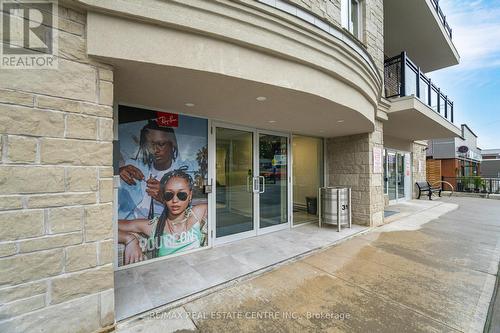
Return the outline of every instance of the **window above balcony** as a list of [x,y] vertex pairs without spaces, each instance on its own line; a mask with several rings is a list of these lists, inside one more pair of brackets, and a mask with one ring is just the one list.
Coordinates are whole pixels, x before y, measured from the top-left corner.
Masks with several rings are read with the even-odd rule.
[[354,35],[358,40],[362,41],[363,39],[364,6],[363,0],[341,0],[341,19],[342,27],[346,29]]

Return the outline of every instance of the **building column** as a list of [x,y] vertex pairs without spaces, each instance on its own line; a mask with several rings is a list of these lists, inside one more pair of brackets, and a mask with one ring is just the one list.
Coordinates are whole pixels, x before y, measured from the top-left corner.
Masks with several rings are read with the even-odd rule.
[[328,165],[328,180],[329,186],[340,186],[351,187],[353,223],[361,225],[371,226],[375,226],[383,224],[384,216],[383,177],[383,173],[374,173],[373,160],[373,152],[374,148],[383,149],[383,122],[376,120],[375,131],[371,133],[360,134],[327,139],[326,146],[326,157]]
[[[411,151],[412,161],[412,198],[415,199],[418,197],[418,190],[415,184],[416,182],[425,181],[427,180],[426,169],[426,157],[427,143],[424,141],[416,141],[411,144],[412,153]],[[433,185],[438,187],[438,184]]]
[[113,145],[113,72],[111,67],[89,58],[86,53],[86,13],[59,6],[58,11],[58,67],[47,69],[0,69],[0,305],[0,332],[64,332],[70,331],[89,332],[111,329],[115,323],[114,308],[113,234],[112,230],[113,204]]

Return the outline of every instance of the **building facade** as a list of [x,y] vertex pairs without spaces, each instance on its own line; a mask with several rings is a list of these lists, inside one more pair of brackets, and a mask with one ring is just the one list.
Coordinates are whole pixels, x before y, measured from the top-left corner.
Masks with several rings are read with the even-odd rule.
[[[61,0],[48,7],[35,7],[41,16],[52,18],[35,24],[53,33],[55,68],[11,68],[16,64],[7,56],[0,73],[0,332],[65,332],[68,326],[82,332],[112,330],[116,322],[153,307],[144,301],[132,312],[123,302],[125,273],[135,277],[139,268],[185,253],[203,253],[220,244],[291,228],[317,219],[314,210],[308,210],[320,186],[343,186],[352,188],[352,223],[369,226],[383,225],[385,202],[414,198],[414,182],[426,179],[426,140],[463,135],[453,123],[453,103],[424,73],[457,64],[460,59],[452,41],[452,32],[436,0],[353,0],[167,1],[151,0],[129,1]],[[3,7],[5,20],[25,14],[23,7]],[[13,34],[4,34],[4,45],[19,49]],[[139,290],[133,300],[141,303]],[[162,278],[151,276],[153,285]]]
[[[450,138],[446,139],[436,139],[428,141],[427,158],[427,179],[433,183],[438,183],[441,181],[446,181],[452,184],[455,190],[461,190],[462,183],[461,179],[471,178],[480,176],[481,164],[482,162],[481,149],[477,147],[477,136],[465,123],[461,125],[462,132],[461,137]],[[449,184],[444,187],[448,189]]]
[[482,177],[489,178],[500,178],[500,149],[485,149],[481,151],[482,159],[482,163],[480,173]]

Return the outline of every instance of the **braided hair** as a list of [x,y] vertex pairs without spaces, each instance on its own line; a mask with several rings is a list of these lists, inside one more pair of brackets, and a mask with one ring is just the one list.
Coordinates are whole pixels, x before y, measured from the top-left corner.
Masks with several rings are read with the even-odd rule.
[[[170,179],[177,177],[185,180],[188,184],[189,190],[192,191],[194,182],[193,183],[193,178],[185,171],[189,168],[187,166],[183,166],[178,169],[171,171],[167,173],[161,178],[160,183],[160,191],[163,202],[164,200],[164,194],[166,189],[166,185]],[[168,215],[168,208],[166,204],[162,213],[159,218],[154,234],[154,238],[153,242],[158,246],[155,246],[152,254],[154,259],[159,256],[159,249],[160,239],[163,233]]]
[[159,126],[157,122],[153,120],[149,120],[147,124],[140,130],[139,148],[135,157],[134,160],[142,160],[143,164],[150,167],[155,159],[153,153],[151,153],[148,143],[147,135],[149,130],[156,130],[166,132],[169,138],[172,143],[172,160],[174,163],[178,156],[178,148],[176,136],[174,131],[172,128],[168,127]]

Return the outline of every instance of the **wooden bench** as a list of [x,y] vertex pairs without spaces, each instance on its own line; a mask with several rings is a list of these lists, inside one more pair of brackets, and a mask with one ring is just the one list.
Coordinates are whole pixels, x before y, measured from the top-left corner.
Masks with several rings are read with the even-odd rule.
[[440,188],[432,187],[428,181],[424,181],[420,182],[416,182],[418,189],[419,191],[417,200],[418,199],[420,199],[422,192],[427,192],[428,194],[429,200],[432,200],[432,194],[434,193],[438,193],[439,197],[441,197],[441,193],[442,189]]

